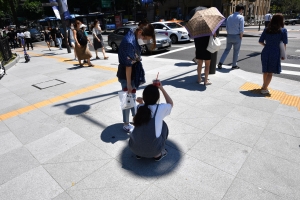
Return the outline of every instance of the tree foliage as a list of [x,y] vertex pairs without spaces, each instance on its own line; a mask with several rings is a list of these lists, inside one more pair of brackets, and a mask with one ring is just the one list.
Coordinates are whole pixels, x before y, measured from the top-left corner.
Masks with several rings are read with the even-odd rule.
[[36,0],[26,0],[22,6],[21,5],[22,11],[20,11],[23,15],[25,17],[28,19],[32,20],[41,18],[43,14],[43,8],[41,6],[41,2]]
[[286,13],[290,14],[291,13],[295,13],[300,12],[300,0],[272,0],[271,3],[271,11],[274,12]]

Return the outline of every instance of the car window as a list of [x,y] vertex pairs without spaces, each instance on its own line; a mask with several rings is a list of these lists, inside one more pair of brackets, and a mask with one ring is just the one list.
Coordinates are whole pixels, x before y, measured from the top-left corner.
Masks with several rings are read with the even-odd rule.
[[126,30],[122,28],[123,29],[118,29],[116,32],[116,34],[121,35],[125,35],[128,31],[126,33]]
[[33,33],[37,33],[39,32],[35,29],[30,29],[29,32]]
[[165,26],[161,24],[155,24],[155,27],[153,28],[158,29],[163,29]]
[[166,23],[166,25],[172,29],[173,28],[182,28],[182,26],[180,24],[176,23]]

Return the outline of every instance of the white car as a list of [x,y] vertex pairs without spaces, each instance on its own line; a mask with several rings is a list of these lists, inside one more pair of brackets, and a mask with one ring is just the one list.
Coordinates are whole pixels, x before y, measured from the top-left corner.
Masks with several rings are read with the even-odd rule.
[[154,26],[155,30],[156,33],[167,34],[165,35],[169,36],[173,44],[178,42],[181,41],[190,41],[190,38],[186,29],[186,28],[179,24],[174,22],[155,22],[151,24]]

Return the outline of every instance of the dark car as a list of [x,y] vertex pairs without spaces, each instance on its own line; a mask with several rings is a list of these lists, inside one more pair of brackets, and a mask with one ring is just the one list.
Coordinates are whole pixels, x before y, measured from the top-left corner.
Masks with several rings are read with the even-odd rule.
[[294,19],[289,19],[285,20],[285,24],[287,25],[292,24],[290,25],[300,24],[300,15],[298,16]]
[[33,28],[31,28],[30,30],[29,28],[30,35],[31,33],[31,38],[33,42],[36,41],[40,42],[40,41],[44,40],[43,36],[42,35],[37,29]]
[[[114,52],[118,51],[118,48],[123,38],[128,32],[130,29],[134,30],[138,27],[136,26],[124,26],[117,29],[112,33],[108,35],[108,44],[112,49]],[[156,52],[159,51],[168,50],[171,48],[172,44],[171,40],[170,39],[167,35],[161,34],[156,33],[156,48],[153,50],[152,51]],[[150,43],[143,45],[141,45],[142,49],[142,54],[148,54],[151,49],[151,46],[153,41],[150,41]]]

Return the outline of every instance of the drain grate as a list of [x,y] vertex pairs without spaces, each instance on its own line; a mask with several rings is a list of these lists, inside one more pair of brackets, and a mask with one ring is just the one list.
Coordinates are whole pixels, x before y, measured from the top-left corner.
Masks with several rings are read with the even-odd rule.
[[39,83],[32,85],[32,86],[37,88],[41,90],[44,89],[52,87],[66,83],[66,82],[56,79],[52,80],[51,80]]

